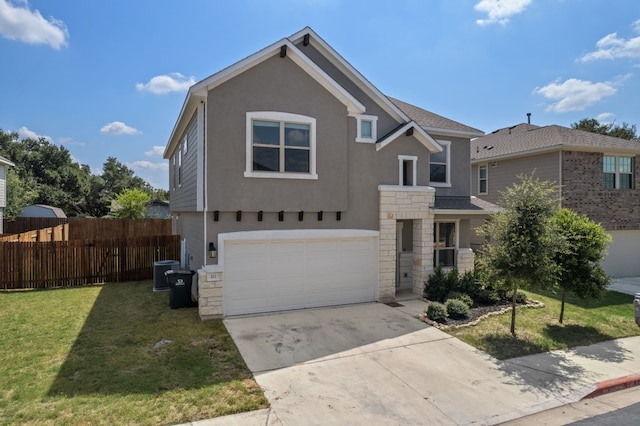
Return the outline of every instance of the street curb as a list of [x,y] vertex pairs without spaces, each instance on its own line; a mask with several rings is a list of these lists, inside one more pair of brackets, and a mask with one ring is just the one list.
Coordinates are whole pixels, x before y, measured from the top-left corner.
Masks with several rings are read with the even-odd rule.
[[637,386],[640,386],[640,374],[631,375],[596,383],[596,389],[587,395],[582,398],[583,399],[592,398],[603,395],[613,392],[622,390]]

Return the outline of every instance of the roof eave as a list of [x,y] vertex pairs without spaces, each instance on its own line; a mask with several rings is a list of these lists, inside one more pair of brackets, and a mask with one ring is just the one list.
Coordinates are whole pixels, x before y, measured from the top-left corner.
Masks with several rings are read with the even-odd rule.
[[394,132],[388,135],[383,139],[376,142],[376,151],[379,151],[394,141],[409,130],[414,128],[413,136],[431,152],[442,152],[442,147],[427,133],[415,122],[412,121],[399,128]]
[[335,66],[349,78],[362,90],[392,117],[398,121],[403,122],[409,121],[411,119],[395,105],[378,89],[316,33],[308,26],[289,37],[290,41],[295,44],[302,40],[306,34],[310,34],[309,43],[315,47]]
[[428,132],[446,136],[459,137],[466,137],[473,138],[485,136],[485,133],[479,130],[471,131],[467,131],[454,129],[442,128],[427,126],[420,126],[427,132]]

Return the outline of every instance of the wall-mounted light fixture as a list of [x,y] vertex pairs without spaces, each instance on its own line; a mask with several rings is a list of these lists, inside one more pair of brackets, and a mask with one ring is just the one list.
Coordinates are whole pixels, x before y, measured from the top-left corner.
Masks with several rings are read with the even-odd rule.
[[209,256],[211,259],[216,259],[217,257],[218,252],[213,242],[209,242],[209,246],[208,250]]

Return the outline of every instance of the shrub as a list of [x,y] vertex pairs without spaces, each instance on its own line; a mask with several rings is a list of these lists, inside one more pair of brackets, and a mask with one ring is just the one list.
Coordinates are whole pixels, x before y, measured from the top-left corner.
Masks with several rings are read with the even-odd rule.
[[454,291],[449,293],[449,299],[455,299],[460,300],[465,303],[470,308],[473,304],[473,300],[471,296],[467,294],[459,292],[460,291]]
[[477,272],[474,270],[472,271],[468,271],[463,274],[459,276],[458,284],[455,289],[457,291],[469,295],[473,299],[477,298],[478,295],[482,288],[482,284],[481,283]]
[[526,304],[527,300],[527,294],[521,291],[517,291],[516,296],[516,303],[519,304]]
[[447,317],[447,310],[445,305],[441,303],[437,302],[430,302],[426,310],[427,318],[433,321],[440,322],[445,322]]
[[485,288],[480,291],[477,298],[478,302],[487,305],[495,305],[500,302],[501,298],[497,291],[491,288]]
[[467,318],[469,313],[469,308],[462,300],[456,299],[448,299],[445,304],[447,315],[454,319],[458,319]]
[[445,301],[450,291],[456,288],[458,284],[458,272],[456,268],[452,268],[448,273],[444,271],[440,265],[429,275],[426,285],[425,283],[425,294],[428,299],[432,301],[443,302]]

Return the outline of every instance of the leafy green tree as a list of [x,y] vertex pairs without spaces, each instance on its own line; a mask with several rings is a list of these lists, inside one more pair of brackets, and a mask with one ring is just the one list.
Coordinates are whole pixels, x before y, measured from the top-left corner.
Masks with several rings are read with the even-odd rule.
[[135,188],[125,190],[116,196],[115,202],[113,203],[112,210],[114,216],[118,218],[140,219],[144,218],[145,208],[146,202],[148,202],[150,198],[148,194],[139,189]]
[[3,216],[5,220],[13,220],[20,215],[24,207],[33,204],[37,198],[38,194],[33,188],[35,186],[32,182],[28,183],[22,180],[16,171],[11,167],[7,167],[6,182],[6,206],[3,212]]
[[551,231],[550,220],[559,206],[557,186],[551,182],[541,181],[533,176],[519,176],[521,182],[513,185],[501,193],[499,204],[504,210],[494,215],[480,230],[481,234],[490,237],[490,241],[484,245],[479,255],[478,266],[483,269],[482,275],[491,280],[491,287],[504,289],[511,292],[512,303],[511,334],[515,336],[517,294],[519,287],[548,286],[555,282],[556,266],[553,260],[554,252],[554,237]]
[[561,297],[561,307],[559,322],[563,323],[566,293],[570,291],[574,293],[581,299],[600,297],[610,282],[610,278],[606,274],[600,263],[604,256],[607,244],[611,242],[611,237],[600,224],[594,222],[585,215],[581,215],[569,209],[563,208],[556,212],[552,219],[552,223],[554,231],[564,244],[555,254],[554,259],[559,268],[558,284],[562,290]]
[[638,140],[637,130],[635,125],[631,125],[625,122],[621,125],[617,125],[613,123],[601,123],[595,119],[583,119],[571,124],[571,128],[614,137],[630,140]]

